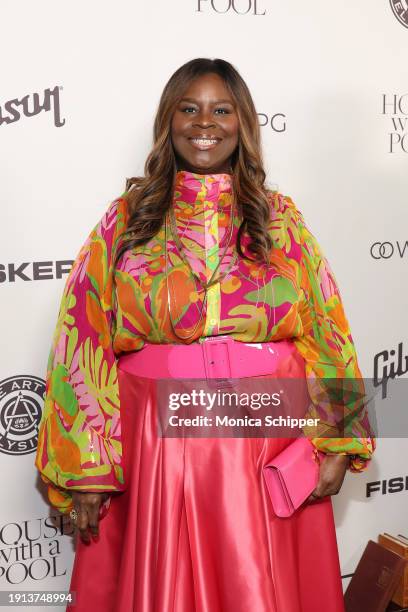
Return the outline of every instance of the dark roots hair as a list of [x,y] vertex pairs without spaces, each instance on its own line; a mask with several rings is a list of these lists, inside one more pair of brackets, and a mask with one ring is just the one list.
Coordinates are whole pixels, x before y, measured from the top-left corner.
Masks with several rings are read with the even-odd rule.
[[267,227],[270,219],[270,206],[265,181],[266,176],[263,166],[259,122],[255,107],[247,85],[233,65],[222,59],[197,58],[185,63],[171,76],[162,93],[154,123],[153,147],[146,160],[143,177],[134,177],[127,180],[125,197],[129,206],[129,216],[126,230],[123,234],[116,255],[116,263],[127,250],[143,245],[155,236],[162,227],[167,211],[171,205],[175,178],[177,170],[176,157],[171,138],[171,122],[176,107],[190,83],[196,78],[208,73],[214,73],[220,76],[231,94],[235,104],[239,122],[239,142],[230,162],[233,175],[233,192],[238,211],[242,220],[237,236],[237,251],[240,256],[251,259],[242,252],[241,239],[245,230],[251,239],[247,247],[254,259],[263,262],[268,262],[272,243]]

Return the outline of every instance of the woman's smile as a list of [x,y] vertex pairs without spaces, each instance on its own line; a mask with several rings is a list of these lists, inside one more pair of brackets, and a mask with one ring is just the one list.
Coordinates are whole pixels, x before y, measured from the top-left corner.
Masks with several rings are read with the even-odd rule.
[[188,139],[191,145],[195,148],[201,150],[206,150],[215,148],[221,141],[223,139],[216,137],[209,137],[204,136],[200,137],[189,137]]

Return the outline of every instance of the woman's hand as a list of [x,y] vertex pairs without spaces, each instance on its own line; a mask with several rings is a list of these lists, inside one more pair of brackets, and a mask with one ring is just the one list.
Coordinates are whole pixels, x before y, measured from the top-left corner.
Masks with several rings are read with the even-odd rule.
[[333,454],[327,454],[322,461],[320,465],[319,478],[317,486],[308,499],[308,501],[314,501],[326,496],[335,495],[340,491],[350,460],[349,455]]
[[91,541],[89,531],[90,531],[95,542],[99,536],[99,510],[102,503],[109,497],[109,493],[97,493],[73,491],[72,496],[74,508],[77,510],[78,516],[74,524],[76,528],[78,528],[82,541],[88,545]]

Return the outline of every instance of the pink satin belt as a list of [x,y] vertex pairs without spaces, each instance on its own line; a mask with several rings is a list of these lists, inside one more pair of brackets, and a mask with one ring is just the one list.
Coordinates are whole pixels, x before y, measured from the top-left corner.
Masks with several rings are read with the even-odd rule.
[[284,340],[276,342],[252,343],[246,343],[235,341],[231,336],[217,336],[204,339],[204,341],[190,344],[146,344],[141,350],[120,356],[119,365],[120,369],[137,376],[154,379],[159,378],[165,378],[232,379],[267,375],[302,378],[305,376],[304,361],[298,352],[293,342],[289,340]]

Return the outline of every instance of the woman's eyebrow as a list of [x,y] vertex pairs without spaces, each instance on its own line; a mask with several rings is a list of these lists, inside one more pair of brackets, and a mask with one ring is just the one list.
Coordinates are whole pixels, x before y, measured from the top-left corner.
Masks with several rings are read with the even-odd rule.
[[[232,100],[226,99],[218,99],[216,100],[210,100],[211,105],[212,104],[227,103],[233,105],[233,104]],[[180,102],[185,102],[198,103],[197,100],[197,99],[187,97],[180,99]]]

